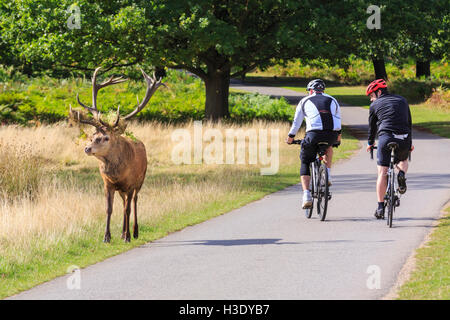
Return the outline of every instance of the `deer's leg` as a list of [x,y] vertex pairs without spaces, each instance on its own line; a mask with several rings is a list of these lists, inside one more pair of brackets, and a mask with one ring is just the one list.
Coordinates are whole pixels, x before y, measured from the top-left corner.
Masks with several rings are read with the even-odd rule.
[[133,192],[126,194],[126,198],[125,202],[126,204],[124,209],[125,221],[125,236],[124,238],[125,242],[130,242],[131,238],[130,229],[129,223],[130,224],[131,203],[133,196]]
[[111,239],[110,226],[110,221],[113,208],[114,193],[114,189],[105,188],[106,206],[107,219],[106,224],[106,228],[103,242],[104,241],[105,243],[109,243]]
[[137,190],[134,194],[133,200],[133,204],[134,222],[134,227],[133,236],[136,240],[138,237],[138,228],[137,211],[137,199],[138,201]]
[[119,193],[123,201],[124,214],[123,215],[123,225],[121,239],[125,239],[126,233],[126,194],[120,191],[119,192]]

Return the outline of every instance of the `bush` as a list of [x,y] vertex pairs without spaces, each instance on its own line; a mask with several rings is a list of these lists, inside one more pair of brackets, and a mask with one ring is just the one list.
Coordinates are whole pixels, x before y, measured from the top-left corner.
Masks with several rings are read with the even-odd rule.
[[[306,79],[320,78],[327,81],[331,81],[349,85],[365,85],[374,80],[374,71],[372,62],[369,60],[363,60],[352,55],[348,58],[346,67],[333,64],[319,59],[303,61],[300,59],[291,60],[268,68],[262,71],[260,70],[253,75],[294,77]],[[390,80],[407,79],[415,79],[415,61],[409,58],[405,63],[395,62],[390,59],[386,59],[386,71]],[[431,78],[438,82],[448,82],[450,75],[450,68],[448,68],[448,62],[444,61],[431,61]]]
[[[401,79],[395,80],[389,83],[388,87],[391,92],[397,94],[404,96],[408,101],[410,103],[421,103],[425,101],[430,98],[434,90],[442,85],[440,82],[429,80],[402,79]],[[443,88],[444,91],[445,84]]]
[[[75,94],[80,94],[80,100],[88,104],[91,99],[91,86],[90,81],[73,78],[60,80],[48,77],[34,78],[29,83],[7,90],[0,91],[0,122],[25,124],[39,122],[51,123],[67,119],[69,104],[74,108],[78,107]],[[137,115],[138,119],[173,123],[194,120],[200,120],[204,118],[205,94],[204,85],[201,80],[179,71],[170,70],[164,81],[169,89],[162,87],[154,95],[145,109]],[[254,118],[268,120],[292,120],[293,110],[284,99],[280,100],[272,99],[262,95],[250,94],[232,94],[230,96],[230,119],[237,121],[250,121]],[[127,114],[135,108],[137,101],[135,96],[143,97],[146,89],[143,79],[139,81],[131,81],[100,90],[97,98],[99,107],[104,114],[116,110],[118,105],[120,105],[121,114]]]
[[433,88],[433,92],[430,97],[425,103],[428,106],[440,109],[447,111],[450,111],[450,90],[446,89],[445,90],[443,86],[438,87],[440,88],[434,89]]
[[283,98],[281,99],[272,99],[266,95],[254,94],[245,94],[237,93],[230,95],[230,118],[236,121],[241,122],[253,121],[253,119],[279,121],[292,121],[295,109]]

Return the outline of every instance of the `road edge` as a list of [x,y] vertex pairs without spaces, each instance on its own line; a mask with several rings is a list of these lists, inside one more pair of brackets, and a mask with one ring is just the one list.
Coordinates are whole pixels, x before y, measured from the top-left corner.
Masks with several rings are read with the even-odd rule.
[[381,300],[395,300],[399,299],[399,292],[402,286],[410,280],[413,273],[416,269],[417,265],[417,261],[416,257],[418,249],[425,247],[430,241],[432,235],[439,224],[441,219],[447,214],[445,211],[446,208],[450,207],[450,199],[441,207],[439,216],[436,219],[420,244],[410,255],[407,259],[397,276],[397,280],[386,295],[381,298]]

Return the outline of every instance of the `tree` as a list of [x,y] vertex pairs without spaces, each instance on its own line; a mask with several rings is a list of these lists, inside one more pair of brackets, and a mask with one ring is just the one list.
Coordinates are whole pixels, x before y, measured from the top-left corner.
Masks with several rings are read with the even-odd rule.
[[430,68],[430,60],[442,58],[449,49],[448,45],[449,41],[448,36],[448,32],[450,16],[448,9],[448,1],[437,0],[431,1],[417,0],[410,3],[402,3],[403,18],[400,22],[402,29],[396,42],[399,55],[412,56],[416,59],[416,77],[419,78],[423,76],[428,77],[431,75]]
[[[385,64],[385,58],[392,55],[394,44],[399,31],[399,26],[398,22],[401,17],[402,13],[396,5],[395,1],[379,1],[377,8],[369,8],[369,3],[365,1],[354,0],[355,10],[360,13],[365,19],[360,18],[356,20],[355,39],[358,43],[357,55],[365,59],[368,58],[372,61],[374,68],[375,79],[388,79]],[[373,15],[374,20],[379,13],[379,25],[375,25],[374,21],[371,20]]]
[[257,67],[264,67],[278,59],[289,59],[312,51],[312,40],[306,33],[310,28],[311,21],[308,16],[309,4],[296,0],[211,0],[107,1],[95,2],[83,0],[77,2],[81,16],[79,29],[69,29],[66,23],[73,13],[67,10],[72,4],[72,0],[24,0],[7,4],[7,12],[0,21],[4,38],[13,43],[17,54],[27,61],[38,61],[54,68],[74,69],[90,72],[98,65],[104,65],[108,69],[140,63],[188,70],[201,78],[205,84],[206,95],[205,110],[206,117],[215,120],[228,116],[228,99],[230,78],[241,75]]

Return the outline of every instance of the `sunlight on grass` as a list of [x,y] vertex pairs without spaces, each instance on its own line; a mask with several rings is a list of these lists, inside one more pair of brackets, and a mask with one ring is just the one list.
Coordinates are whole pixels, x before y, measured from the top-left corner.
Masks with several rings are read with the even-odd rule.
[[[128,127],[134,136],[143,141],[147,149],[148,167],[147,176],[139,196],[138,213],[141,237],[127,245],[120,238],[123,218],[121,200],[116,196],[111,225],[112,243],[107,245],[102,243],[105,224],[105,202],[103,192],[103,184],[98,171],[98,162],[92,157],[86,156],[83,151],[86,141],[80,135],[79,129],[62,124],[29,128],[14,126],[4,126],[0,128],[0,141],[9,141],[13,148],[27,148],[27,154],[38,161],[40,170],[35,170],[20,160],[22,154],[9,152],[7,148],[0,148],[0,159],[9,159],[2,163],[0,179],[8,178],[8,172],[19,172],[23,180],[7,180],[10,186],[20,185],[15,197],[10,198],[0,195],[0,297],[5,297],[66,272],[68,265],[83,267],[147,242],[160,238],[169,233],[229,211],[276,191],[299,182],[299,147],[285,144],[284,140],[290,127],[290,123],[255,121],[249,124],[220,124],[203,123],[203,129],[216,129],[223,132],[228,129],[279,130],[279,157],[280,167],[277,174],[270,176],[261,176],[260,165],[220,165],[216,164],[176,165],[172,162],[171,156],[174,145],[171,136],[175,129],[183,128],[193,132],[193,122],[179,126],[157,123],[133,124]],[[359,145],[358,141],[344,132],[344,139],[340,148],[335,151],[335,160],[349,157]],[[35,174],[40,174],[37,182]]]
[[446,210],[446,215],[440,219],[438,226],[434,229],[429,242],[423,247],[418,249],[416,255],[416,267],[408,282],[401,287],[399,293],[399,299],[406,300],[450,300],[450,248],[448,244],[448,239],[450,239],[450,206]]

